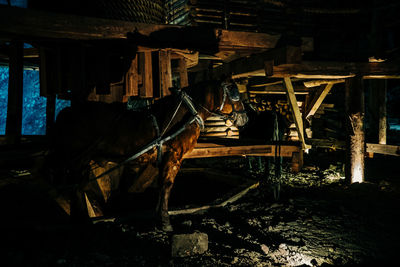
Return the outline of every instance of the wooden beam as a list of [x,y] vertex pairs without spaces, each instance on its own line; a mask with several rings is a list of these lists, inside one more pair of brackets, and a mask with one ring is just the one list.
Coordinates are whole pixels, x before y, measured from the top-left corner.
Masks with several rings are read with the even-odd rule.
[[329,79],[331,80],[318,80],[304,81],[303,83],[305,87],[309,88],[321,86],[321,85],[330,83],[335,84],[340,83],[344,83],[345,81],[345,79],[339,79],[335,80]]
[[366,146],[366,152],[369,153],[375,153],[389,155],[396,156],[400,156],[400,146],[392,145],[381,144],[377,144],[367,143]]
[[8,96],[7,116],[6,121],[6,142],[9,144],[15,144],[20,142],[22,125],[22,118],[23,96],[23,43],[20,41],[12,41],[10,45],[10,53],[9,73]]
[[254,54],[248,57],[235,60],[229,63],[223,65],[213,70],[213,71],[217,77],[223,75],[232,75],[233,79],[254,76],[265,76],[265,63],[266,61],[270,62],[274,65],[280,64],[301,63],[301,47],[288,46],[280,48],[273,49],[260,53]]
[[[264,88],[256,87],[258,90],[250,90],[249,93],[254,94],[286,94],[286,90],[284,85],[282,83],[280,84],[276,84],[265,86]],[[294,88],[295,94],[309,94],[310,92],[310,90],[304,86],[300,85],[295,85]],[[263,89],[264,90],[259,90],[261,89]]]
[[[274,48],[281,35],[274,35],[263,33],[256,33],[204,28],[161,24],[161,25],[140,23],[63,14],[49,12],[36,10],[11,7],[0,5],[0,34],[3,38],[10,36],[18,36],[27,39],[48,39],[48,38],[89,40],[90,39],[127,39],[127,33],[134,32],[133,39],[138,45],[149,46],[149,44],[157,44],[159,48],[169,47],[180,48],[215,50],[228,51],[263,51]],[[309,50],[312,45],[312,39],[307,39],[303,48]]]
[[364,95],[363,80],[361,76],[354,77],[356,78],[347,79],[345,85],[346,85],[345,102],[347,119],[346,152],[346,164],[345,162],[346,169],[345,171],[347,179],[349,183],[364,182],[364,174],[365,160],[364,161],[365,150],[364,115],[365,117],[364,104]]
[[162,89],[161,94],[162,92],[161,97],[169,96],[171,92],[170,92],[169,88],[173,87],[172,86],[172,79],[171,58],[171,52],[169,51],[160,51],[160,58],[159,56],[160,63],[159,61],[160,67],[160,73],[161,87]]
[[[270,157],[275,156],[276,145],[251,145],[243,146],[245,145],[233,146],[227,146],[215,144],[198,144],[193,151],[189,153],[184,156],[185,159],[190,158],[207,158],[212,157],[235,156],[265,156]],[[293,152],[298,152],[301,150],[299,146],[293,145],[281,145],[280,148],[280,155],[283,157],[292,157]]]
[[316,93],[307,110],[305,113],[305,118],[307,119],[312,116],[313,116],[320,106],[325,98],[328,94],[333,86],[333,83],[329,83],[327,84],[318,90],[317,89]]
[[311,146],[306,144],[302,117],[298,106],[293,87],[291,80],[289,77],[285,77],[284,80],[288,102],[290,104],[292,113],[295,123],[297,131],[298,131],[299,139],[301,141],[303,150],[304,149],[308,149],[312,147]]
[[367,63],[341,62],[323,62],[312,61],[308,62],[303,62],[300,64],[285,64],[277,66],[273,66],[273,72],[270,77],[278,78],[289,77],[313,79],[341,79],[355,77],[357,75],[370,79],[400,78],[400,67],[398,64],[390,63],[373,63],[365,62]]

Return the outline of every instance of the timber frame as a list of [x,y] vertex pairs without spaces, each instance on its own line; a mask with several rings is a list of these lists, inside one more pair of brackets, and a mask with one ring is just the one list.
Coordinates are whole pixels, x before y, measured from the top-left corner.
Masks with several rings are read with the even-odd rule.
[[[178,66],[175,70],[179,73],[181,87],[189,84],[188,71],[197,72],[196,81],[229,74],[236,80],[249,80],[261,77],[262,82],[248,90],[248,94],[285,94],[291,109],[302,150],[310,149],[304,127],[304,122],[314,116],[326,97],[334,88],[336,84],[345,83],[348,90],[348,111],[355,115],[350,124],[348,135],[353,137],[356,124],[361,125],[363,117],[356,114],[363,114],[363,104],[359,102],[361,96],[352,93],[354,84],[361,86],[356,91],[362,95],[362,80],[367,79],[400,79],[400,65],[395,62],[339,62],[317,59],[303,59],[305,53],[313,51],[313,39],[309,37],[301,37],[302,45],[285,44],[277,46],[281,35],[275,34],[231,31],[219,29],[207,29],[196,27],[186,27],[170,25],[155,25],[69,15],[53,14],[47,12],[0,6],[0,41],[11,42],[9,53],[4,54],[0,50],[0,58],[10,64],[10,100],[9,110],[11,115],[7,124],[7,134],[13,144],[19,138],[20,126],[21,93],[22,87],[18,82],[22,71],[21,60],[37,59],[39,51],[34,49],[23,50],[20,44],[24,41],[37,44],[51,40],[63,41],[67,40],[124,40],[134,43],[138,48],[138,53],[124,79],[121,83],[125,84],[125,91],[118,93],[118,98],[125,102],[128,96],[153,97],[161,97],[167,95],[172,84],[171,74],[173,70],[171,60],[178,60]],[[232,153],[239,155],[262,155],[269,156],[267,147],[239,147],[233,148],[224,148],[227,154]],[[186,61],[176,50],[183,52],[200,51],[198,67],[188,70]],[[398,155],[398,147],[392,146],[368,144],[366,151],[394,155]],[[48,93],[48,115],[54,114],[54,95]],[[301,94],[310,95],[299,109],[296,96]],[[363,140],[356,149],[361,149],[361,154],[365,153],[365,144]],[[202,155],[210,154],[217,147],[209,147]],[[190,156],[200,155],[203,148],[198,148]],[[357,103],[358,110],[351,110],[356,106],[350,103]],[[155,90],[154,77],[158,77]],[[352,148],[348,147],[350,153],[354,154]],[[363,128],[357,127],[361,134]],[[95,94],[93,98],[102,98]],[[257,149],[266,149],[262,153]]]

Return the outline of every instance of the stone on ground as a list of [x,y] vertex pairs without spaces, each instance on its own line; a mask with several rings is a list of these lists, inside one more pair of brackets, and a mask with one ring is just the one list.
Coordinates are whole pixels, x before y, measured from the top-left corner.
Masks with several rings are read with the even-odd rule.
[[204,233],[195,233],[191,234],[181,234],[173,235],[171,243],[172,251],[172,257],[183,257],[195,255],[202,254],[208,250],[208,235]]

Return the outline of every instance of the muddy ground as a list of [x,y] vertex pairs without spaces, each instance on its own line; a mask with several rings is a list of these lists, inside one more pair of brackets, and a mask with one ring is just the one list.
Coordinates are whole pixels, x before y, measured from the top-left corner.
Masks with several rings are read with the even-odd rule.
[[[235,202],[220,208],[213,208],[199,213],[171,216],[174,233],[165,233],[156,229],[153,223],[150,202],[140,202],[140,210],[119,212],[113,222],[100,222],[94,225],[70,223],[56,207],[31,187],[11,186],[1,192],[2,223],[1,232],[3,246],[0,259],[1,266],[235,266],[386,266],[398,266],[400,244],[399,240],[400,198],[398,167],[392,167],[400,162],[390,157],[378,157],[367,162],[367,183],[348,186],[343,178],[340,154],[318,162],[324,162],[316,166],[312,155],[307,158],[304,170],[297,174],[291,174],[285,161],[279,201],[273,198],[271,188],[261,170],[256,168],[256,160],[252,159],[253,170],[249,171],[247,159],[194,160],[185,162],[183,172],[178,176],[171,200],[171,209],[181,209],[213,203],[218,203],[260,179],[262,184]],[[205,254],[182,258],[171,258],[170,238],[173,234],[201,232],[208,234],[209,248]],[[221,180],[211,179],[202,168],[220,170],[225,178]],[[231,175],[232,181],[225,180]]]

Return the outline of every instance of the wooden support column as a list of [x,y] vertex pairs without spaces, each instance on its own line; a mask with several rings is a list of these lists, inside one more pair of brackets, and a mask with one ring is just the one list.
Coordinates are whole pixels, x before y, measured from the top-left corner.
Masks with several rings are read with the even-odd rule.
[[385,81],[379,81],[384,83],[383,86],[379,92],[379,96],[378,100],[379,104],[379,125],[378,140],[379,144],[386,144],[387,140],[387,80],[383,80]]
[[48,135],[51,128],[53,127],[55,119],[56,100],[56,99],[55,95],[48,95],[46,101],[46,134]]
[[348,134],[347,132],[346,149],[347,147],[346,155],[346,179],[351,183],[360,182],[364,182],[364,167],[365,143],[364,120],[365,113],[364,108],[364,95],[363,80],[361,76],[356,76],[356,77],[347,79],[345,83],[346,90],[345,97],[347,128]]
[[333,83],[329,83],[325,85],[324,85],[316,91],[316,93],[310,104],[307,108],[306,112],[305,113],[305,118],[309,119],[308,118],[314,115],[322,103],[325,98],[328,94],[333,86]]
[[298,106],[293,87],[290,77],[285,77],[284,80],[287,98],[289,103],[291,107],[292,113],[295,123],[298,132],[299,138],[302,144],[302,148],[305,149],[311,148],[311,146],[306,144],[305,139],[303,123],[302,117]]
[[8,98],[8,103],[6,125],[6,142],[9,144],[15,144],[20,142],[21,133],[22,125],[22,114],[23,92],[23,43],[20,41],[11,41],[10,47],[9,52],[10,50],[9,56],[10,60],[9,65],[9,75]]

